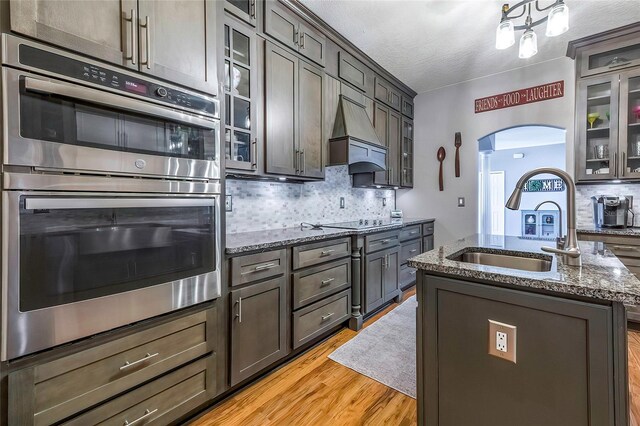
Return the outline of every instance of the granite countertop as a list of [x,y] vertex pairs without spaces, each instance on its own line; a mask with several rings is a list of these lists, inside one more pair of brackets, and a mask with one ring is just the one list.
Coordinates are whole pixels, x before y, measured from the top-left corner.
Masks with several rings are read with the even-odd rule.
[[[598,242],[579,241],[582,254],[582,267],[578,268],[565,265],[560,257],[542,252],[540,248],[550,242],[522,239],[518,237],[476,234],[436,248],[430,251],[409,259],[409,266],[430,272],[455,278],[484,280],[509,285],[546,290],[557,293],[577,295],[602,300],[636,305],[640,305],[640,282],[618,259],[615,255]],[[448,259],[469,250],[469,248],[477,248],[481,251],[489,253],[496,252],[528,252],[530,257],[552,256],[553,260],[550,272],[533,272],[454,261]]]
[[629,227],[624,229],[618,228],[597,228],[594,226],[577,229],[578,234],[601,235],[624,236],[640,236],[640,227]]
[[403,218],[402,221],[393,224],[358,230],[350,229],[324,228],[320,230],[298,227],[259,231],[236,233],[231,233],[226,235],[226,254],[236,254],[248,252],[281,248],[287,246],[341,237],[346,236],[367,234],[402,228],[409,225],[431,222],[436,219],[430,218]]

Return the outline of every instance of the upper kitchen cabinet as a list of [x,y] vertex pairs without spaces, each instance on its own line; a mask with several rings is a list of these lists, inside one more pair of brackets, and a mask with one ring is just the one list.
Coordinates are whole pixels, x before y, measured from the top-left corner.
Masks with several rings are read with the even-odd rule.
[[224,29],[224,88],[226,110],[225,115],[225,145],[226,165],[227,169],[231,169],[255,172],[260,168],[259,157],[259,148],[258,116],[261,96],[259,88],[258,65],[259,61],[257,49],[256,35],[252,28],[246,24],[229,16],[225,18]]
[[251,25],[255,27],[257,20],[257,0],[225,0],[225,10],[238,18]]
[[138,2],[134,0],[58,1],[44,0],[10,0],[10,25],[12,31],[122,66],[138,69],[137,46],[137,18]]
[[619,115],[618,109],[619,103],[619,74],[595,77],[581,80],[578,84],[576,96],[576,131],[577,135],[576,146],[578,150],[576,154],[578,180],[584,181],[612,179],[617,177],[619,160],[617,127]]
[[276,1],[265,1],[264,28],[265,33],[297,52],[321,66],[325,66],[326,46],[326,39],[324,35],[308,24],[295,14]]
[[386,171],[374,172],[374,184],[379,185],[400,186],[400,152],[401,134],[402,118],[400,114],[380,104],[376,104],[374,116],[374,128],[379,139],[387,148],[387,156]]
[[414,148],[414,137],[413,120],[403,117],[402,120],[402,135],[401,139],[400,162],[401,169],[400,182],[400,186],[406,188],[413,188],[414,164],[413,152]]
[[377,75],[375,78],[375,86],[374,91],[375,99],[379,101],[384,103],[397,111],[401,111],[401,103],[402,96],[400,92],[387,81]]
[[618,37],[608,41],[603,42],[581,51],[578,63],[578,76],[585,77],[604,73],[619,72],[625,69],[640,66],[640,44],[637,34],[631,34]]
[[215,93],[217,84],[216,71],[216,47],[215,42],[217,6],[218,2],[214,0],[169,0],[165,1],[139,0],[140,70],[151,75],[198,90]]
[[344,51],[340,51],[338,54],[339,56],[338,69],[338,75],[340,79],[350,84],[363,92],[366,92],[374,77],[373,72],[365,65],[363,63]]
[[576,60],[577,73],[575,134],[576,160],[576,177],[579,182],[586,182],[616,179],[640,179],[640,44],[638,40],[640,33],[640,24],[574,41],[569,43],[568,55]]
[[324,73],[318,68],[300,59],[292,53],[270,42],[266,42],[265,55],[265,113],[266,139],[265,143],[266,157],[266,172],[272,174],[287,175],[302,178],[324,178],[323,161],[324,144],[323,139],[323,101]]
[[13,31],[118,65],[138,70],[175,83],[213,94],[217,94],[215,33],[217,10],[217,2],[213,0],[173,0],[161,1],[139,0],[56,1],[44,0],[12,0],[10,4],[11,27]]
[[410,118],[414,118],[414,107],[413,98],[407,96],[403,94],[402,97],[402,104],[401,111],[402,109],[402,114]]

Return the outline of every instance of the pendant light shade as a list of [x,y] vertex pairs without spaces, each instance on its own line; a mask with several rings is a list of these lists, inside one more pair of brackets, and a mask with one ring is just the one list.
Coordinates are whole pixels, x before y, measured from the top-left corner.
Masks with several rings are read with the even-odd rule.
[[514,28],[513,22],[507,19],[500,22],[496,30],[496,49],[502,50],[507,48],[511,46],[515,43]]
[[554,37],[562,34],[569,30],[569,8],[563,2],[559,2],[549,12],[546,30],[546,36],[550,37]]
[[534,31],[530,28],[525,31],[520,40],[519,47],[519,58],[525,59],[534,56],[537,52],[537,37]]

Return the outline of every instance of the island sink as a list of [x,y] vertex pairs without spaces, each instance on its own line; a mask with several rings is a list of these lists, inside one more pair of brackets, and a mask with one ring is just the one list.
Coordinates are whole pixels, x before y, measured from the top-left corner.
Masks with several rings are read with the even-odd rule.
[[478,264],[488,266],[522,270],[533,272],[550,272],[552,265],[552,256],[547,256],[541,259],[539,254],[536,254],[537,257],[527,256],[527,253],[518,254],[514,254],[510,252],[502,254],[477,251],[470,250],[448,258],[448,259],[460,262]]

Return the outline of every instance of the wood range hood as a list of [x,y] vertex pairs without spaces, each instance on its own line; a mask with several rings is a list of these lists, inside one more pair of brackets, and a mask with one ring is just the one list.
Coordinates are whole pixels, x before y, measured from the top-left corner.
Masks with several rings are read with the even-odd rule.
[[363,105],[347,97],[340,95],[337,113],[330,142],[329,165],[340,165],[349,164],[349,174],[371,173],[386,170],[386,162],[387,150],[379,140]]

